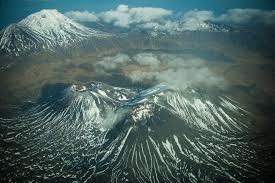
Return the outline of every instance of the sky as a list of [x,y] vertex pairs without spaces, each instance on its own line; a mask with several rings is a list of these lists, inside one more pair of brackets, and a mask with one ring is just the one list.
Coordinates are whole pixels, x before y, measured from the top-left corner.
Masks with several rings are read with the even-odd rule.
[[265,10],[275,10],[275,4],[274,0],[197,0],[199,1],[191,0],[126,0],[0,0],[0,29],[8,25],[19,21],[24,18],[30,14],[41,10],[42,9],[56,9],[61,12],[64,13],[68,11],[76,11],[74,10],[83,11],[88,11],[97,12],[106,11],[111,9],[115,9],[118,5],[122,4],[126,4],[130,7],[158,7],[168,9],[174,12],[179,12],[183,13],[187,11],[196,9],[201,10],[209,10],[215,13],[220,13],[224,12],[229,9],[238,8],[249,8]]

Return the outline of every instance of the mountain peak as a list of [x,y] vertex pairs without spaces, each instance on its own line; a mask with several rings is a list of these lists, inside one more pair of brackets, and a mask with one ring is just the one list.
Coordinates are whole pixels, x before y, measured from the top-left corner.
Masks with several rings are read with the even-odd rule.
[[59,12],[55,9],[44,9],[40,11],[32,14],[28,16],[24,19],[19,22],[20,23],[24,24],[25,23],[32,23],[41,21],[50,20],[64,19],[68,18],[66,17],[61,13]]
[[42,18],[57,17],[64,17],[64,15],[57,10],[55,9],[43,9],[30,15],[25,18],[24,20],[33,19],[34,17],[38,18]]
[[72,20],[61,13],[54,9],[45,9],[38,12],[32,14],[28,16],[19,22],[8,26],[0,32],[0,48],[6,52],[18,55],[23,52],[31,50],[37,50],[44,49],[53,51],[57,48],[64,48],[76,43],[86,40],[90,38],[98,38],[109,37],[109,34],[86,27]]
[[62,26],[68,27],[72,26],[82,28],[83,30],[84,26],[81,25],[68,18],[61,13],[59,12],[55,9],[45,9],[38,12],[32,14],[27,17],[19,22],[18,24],[32,29],[46,31],[44,30],[58,29]]

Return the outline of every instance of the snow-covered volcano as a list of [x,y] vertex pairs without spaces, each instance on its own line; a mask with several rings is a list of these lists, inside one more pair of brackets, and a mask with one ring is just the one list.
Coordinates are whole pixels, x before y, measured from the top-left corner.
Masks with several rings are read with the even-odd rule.
[[[2,161],[8,169],[3,169],[9,178],[37,181],[61,181],[60,177],[66,177],[66,180],[85,182],[213,182],[220,181],[235,182],[257,178],[257,170],[251,165],[257,161],[257,147],[245,138],[250,130],[250,117],[248,112],[240,107],[237,103],[224,96],[212,96],[206,92],[194,89],[178,90],[163,84],[147,89],[133,89],[113,87],[102,83],[91,83],[84,86],[78,85],[73,85],[58,91],[56,95],[48,97],[43,97],[28,110],[23,112],[13,119],[0,119],[1,127],[7,128],[0,143],[17,143],[20,148],[11,147],[0,151],[6,158]],[[31,177],[27,172],[32,172]]]
[[17,23],[12,24],[0,31],[0,49],[5,52],[15,55],[19,55],[30,51],[35,51],[48,50],[55,51],[60,48],[66,48],[89,38],[104,38],[112,36],[106,33],[89,28],[79,24],[65,16],[56,10],[42,10],[38,12],[30,15],[24,19]]

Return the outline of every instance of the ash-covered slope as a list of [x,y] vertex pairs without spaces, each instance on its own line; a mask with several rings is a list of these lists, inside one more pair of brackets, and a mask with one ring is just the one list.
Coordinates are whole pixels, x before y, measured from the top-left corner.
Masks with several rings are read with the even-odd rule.
[[121,88],[109,86],[102,83],[91,83],[85,86],[73,85],[58,91],[56,95],[43,97],[28,110],[19,113],[18,117],[11,119],[1,119],[0,123],[3,128],[1,144],[5,145],[6,149],[1,149],[1,162],[2,166],[1,171],[6,176],[1,176],[1,181],[13,180],[46,181],[52,182],[58,181],[103,182],[209,182],[225,181],[234,182],[260,179],[258,171],[254,164],[260,165],[257,154],[257,146],[245,138],[250,132],[250,115],[235,102],[224,96],[214,96],[200,90],[192,89],[180,90],[171,88],[166,85],[159,85],[145,90]]
[[41,11],[30,15],[18,23],[12,24],[2,30],[0,34],[0,50],[13,55],[17,55],[24,54],[30,52],[47,51],[51,51],[55,52],[59,49],[64,49],[88,39],[92,38],[96,38],[100,39],[110,37],[111,35],[106,33],[89,28],[86,27],[77,23],[60,13],[56,10],[41,10]]

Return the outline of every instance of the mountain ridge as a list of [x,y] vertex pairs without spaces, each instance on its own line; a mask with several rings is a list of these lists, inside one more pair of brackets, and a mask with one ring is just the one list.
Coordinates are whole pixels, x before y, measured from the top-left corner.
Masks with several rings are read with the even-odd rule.
[[[73,173],[64,171],[65,176],[77,175],[82,182],[90,182],[94,179],[100,180],[104,176],[104,182],[118,182],[111,179],[115,176],[120,183],[127,179],[131,182],[141,182],[142,178],[148,182],[183,182],[176,178],[181,177],[190,182],[194,180],[218,180],[221,175],[232,182],[237,182],[248,176],[256,177],[258,170],[250,166],[255,162],[255,151],[249,151],[253,144],[243,138],[249,133],[251,124],[246,117],[251,118],[247,111],[228,97],[222,96],[215,97],[195,88],[180,90],[161,83],[146,89],[121,88],[97,82],[93,82],[83,85],[77,84],[54,88],[57,92],[54,97],[52,91],[45,95],[43,99],[34,103],[24,112],[14,119],[0,119],[3,126],[14,125],[9,129],[21,131],[20,136],[13,132],[3,136],[4,141],[8,143],[18,142],[26,144],[30,155],[25,157],[23,153],[22,158],[29,160],[33,158],[42,159],[46,152],[58,153],[58,157],[49,159],[48,164],[61,170],[65,167],[72,168]],[[44,179],[51,181],[60,175],[51,176],[52,169],[44,169]],[[75,161],[69,164],[64,161],[56,164],[55,158],[68,159],[68,153]],[[10,157],[19,151],[14,148],[0,151]],[[74,171],[74,167],[83,163],[88,164],[79,171]],[[235,163],[239,161],[239,156],[252,158],[244,158],[245,163],[239,166]],[[38,161],[38,166],[33,166],[33,170],[38,170],[45,161]],[[148,164],[148,168],[143,172],[142,166]],[[84,158],[83,160],[78,156],[80,152]],[[13,122],[20,119],[20,124]],[[29,139],[36,140],[33,144]],[[18,177],[23,175],[16,172]],[[92,175],[86,176],[89,172]],[[45,124],[41,129],[41,124]],[[209,166],[214,168],[209,170]]]

